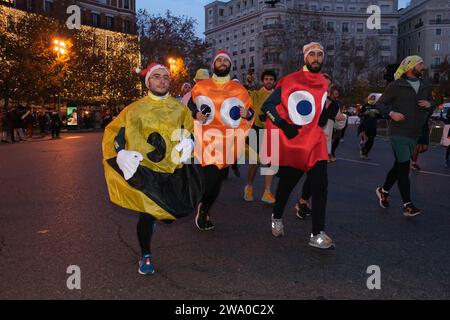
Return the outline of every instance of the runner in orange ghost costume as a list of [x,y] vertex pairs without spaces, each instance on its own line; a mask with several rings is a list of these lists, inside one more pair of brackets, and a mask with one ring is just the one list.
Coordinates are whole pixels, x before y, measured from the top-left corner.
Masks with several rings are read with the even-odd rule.
[[192,90],[192,97],[188,104],[193,116],[198,121],[194,121],[195,155],[201,166],[205,181],[205,193],[200,204],[197,209],[195,223],[200,230],[211,230],[215,227],[210,218],[209,211],[219,194],[223,180],[226,176],[228,166],[232,164],[243,155],[245,147],[245,139],[253,125],[254,113],[248,91],[240,84],[230,79],[231,61],[230,53],[221,50],[216,53],[213,63],[214,74],[211,79],[197,83]]

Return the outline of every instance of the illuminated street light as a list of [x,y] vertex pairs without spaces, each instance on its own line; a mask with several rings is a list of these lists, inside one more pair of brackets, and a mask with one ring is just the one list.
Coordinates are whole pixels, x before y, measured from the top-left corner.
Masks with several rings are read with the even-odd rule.
[[168,58],[168,61],[170,66],[170,70],[173,72],[177,71],[176,70],[176,59],[172,58]]
[[[68,49],[70,48],[71,44],[68,40],[56,38],[52,40],[53,48],[53,50],[57,55],[58,62],[67,62],[69,59]],[[61,99],[61,97],[59,93],[58,95],[58,112],[60,111]]]
[[64,56],[68,54],[67,45],[66,41],[64,40],[58,39],[54,39],[53,42],[53,51],[57,53],[57,57],[60,58],[60,54]]

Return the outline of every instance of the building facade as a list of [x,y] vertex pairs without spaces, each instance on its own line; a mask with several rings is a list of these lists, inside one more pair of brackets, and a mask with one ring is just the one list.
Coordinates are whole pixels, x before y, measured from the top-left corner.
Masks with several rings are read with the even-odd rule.
[[63,19],[69,15],[66,12],[67,7],[74,4],[81,8],[81,22],[83,25],[95,27],[122,33],[132,34],[136,34],[136,0],[45,0],[0,0],[0,4],[8,5],[17,9],[40,14],[55,18]]
[[409,55],[420,55],[424,60],[428,68],[431,77],[437,82],[439,81],[439,76],[438,67],[446,60],[450,63],[450,2],[446,0],[413,0],[408,7],[400,11],[402,15],[399,21],[398,56],[399,61]]
[[[324,45],[326,52],[326,66],[325,71],[337,75],[348,73],[350,78],[341,81],[353,80],[357,78],[369,78],[370,70],[383,69],[386,65],[397,62],[398,0],[371,1],[365,0],[285,0],[275,1],[253,0],[232,0],[227,2],[215,1],[205,6],[205,35],[208,45],[207,58],[209,62],[217,49],[227,49],[232,55],[234,61],[232,75],[244,80],[247,69],[254,68],[258,74],[265,69],[273,69],[281,76],[296,70],[303,64],[302,46],[311,41],[319,41]],[[372,30],[367,28],[367,21],[371,13],[367,13],[367,8],[371,5],[378,5],[381,10],[381,29]]]

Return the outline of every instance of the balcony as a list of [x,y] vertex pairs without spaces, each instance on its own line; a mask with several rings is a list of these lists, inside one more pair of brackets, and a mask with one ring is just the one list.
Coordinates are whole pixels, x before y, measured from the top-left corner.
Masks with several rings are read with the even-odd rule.
[[245,63],[244,65],[241,65],[241,70],[245,69],[246,67]]
[[433,20],[429,20],[429,22],[431,25],[442,24],[450,24],[450,19],[431,19]]
[[423,21],[421,21],[415,25],[414,28],[417,29],[423,26],[424,26],[424,25]]
[[379,49],[381,51],[391,51],[391,47],[389,46],[380,46]]
[[394,34],[394,30],[392,29],[379,29],[378,32],[378,34]]
[[241,53],[242,54],[246,53],[246,49],[243,49],[240,51]]
[[233,57],[234,56],[238,55],[238,52],[237,51],[233,51],[232,55],[233,53]]
[[254,63],[250,63],[249,66],[249,68],[254,68],[255,66],[255,64]]
[[284,28],[283,24],[268,24],[263,26],[263,30],[269,30],[284,29]]
[[255,47],[250,47],[249,50],[251,52],[255,51]]

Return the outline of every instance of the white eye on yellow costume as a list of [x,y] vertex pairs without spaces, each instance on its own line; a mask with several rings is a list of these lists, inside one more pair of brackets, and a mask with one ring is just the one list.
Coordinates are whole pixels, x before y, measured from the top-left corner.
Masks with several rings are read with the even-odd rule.
[[312,94],[306,91],[302,90],[303,91],[296,91],[291,94],[288,99],[288,106],[289,116],[291,120],[294,124],[303,126],[308,124],[312,122],[315,116],[316,111],[315,106],[315,102],[314,98]]
[[206,122],[202,124],[205,125],[209,125],[214,119],[216,110],[215,106],[213,102],[209,97],[205,96],[198,96],[195,101],[196,106],[198,106],[199,111],[203,113],[204,115],[208,114],[208,118]]
[[241,118],[240,111],[241,107],[244,107],[245,105],[240,99],[233,97],[227,99],[223,101],[220,112],[221,118],[223,122],[227,127],[234,128],[238,128],[241,122]]

